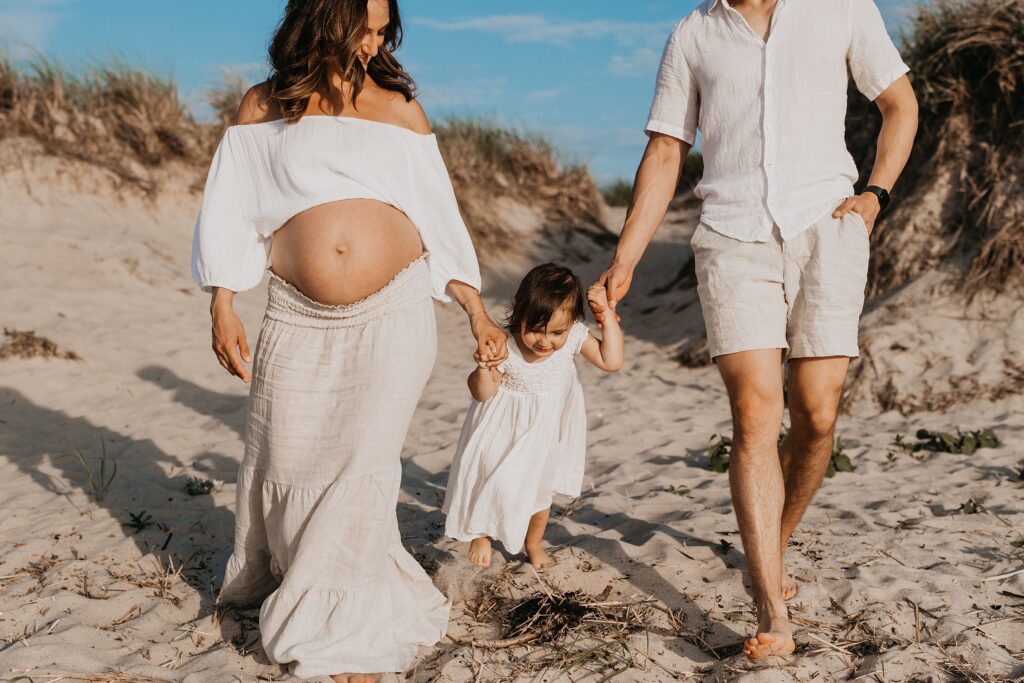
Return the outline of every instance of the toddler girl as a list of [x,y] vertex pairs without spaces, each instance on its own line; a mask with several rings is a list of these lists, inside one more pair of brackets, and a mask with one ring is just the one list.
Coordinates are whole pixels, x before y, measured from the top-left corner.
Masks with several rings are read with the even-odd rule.
[[[623,336],[615,315],[607,316],[602,340],[593,336],[584,323],[585,300],[579,279],[569,269],[549,262],[532,269],[520,284],[506,322],[510,338],[508,358],[496,368],[489,368],[480,358],[468,381],[473,400],[464,423],[450,473],[444,507],[447,536],[470,542],[469,561],[486,568],[490,563],[492,539],[500,540],[509,552],[519,553],[524,546],[531,564],[538,569],[554,564],[541,545],[554,493],[577,497],[581,491],[585,455],[587,426],[583,396],[574,363],[577,352],[597,368],[610,372],[620,369],[623,362]],[[609,307],[604,286],[594,285],[586,297],[600,306]]]

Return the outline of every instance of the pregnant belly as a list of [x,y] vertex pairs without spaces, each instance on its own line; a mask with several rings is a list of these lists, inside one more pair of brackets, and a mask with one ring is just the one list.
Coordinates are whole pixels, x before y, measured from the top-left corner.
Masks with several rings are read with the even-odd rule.
[[273,235],[271,251],[272,271],[315,301],[331,305],[349,304],[364,298],[386,286],[394,276],[423,253],[423,246],[417,230],[407,216],[393,206],[372,200],[357,199],[334,202],[311,208],[293,217]]

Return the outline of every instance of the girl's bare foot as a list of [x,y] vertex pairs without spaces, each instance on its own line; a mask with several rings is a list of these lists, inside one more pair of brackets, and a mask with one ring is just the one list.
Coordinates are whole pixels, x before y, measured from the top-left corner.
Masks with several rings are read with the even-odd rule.
[[780,656],[784,657],[794,652],[795,644],[787,618],[784,601],[774,609],[759,609],[761,616],[758,632],[755,637],[745,641],[743,651],[750,661],[757,661],[770,656]]
[[469,550],[469,559],[471,563],[486,568],[490,566],[492,550],[491,541],[490,537],[481,537],[472,541]]
[[330,677],[334,683],[377,683],[378,679],[375,674],[339,674],[337,675],[331,675]]
[[545,552],[539,543],[534,544],[529,544],[524,547],[529,560],[534,569],[543,569],[551,567],[556,564],[552,558]]

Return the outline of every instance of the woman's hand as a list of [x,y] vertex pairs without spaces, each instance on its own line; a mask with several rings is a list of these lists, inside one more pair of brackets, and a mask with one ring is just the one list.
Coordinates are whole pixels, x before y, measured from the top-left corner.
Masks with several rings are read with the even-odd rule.
[[479,347],[474,355],[480,367],[494,368],[506,359],[508,354],[507,343],[508,337],[504,330],[495,324],[485,312],[481,311],[471,317],[471,329]]
[[212,348],[220,364],[230,373],[249,383],[252,378],[249,371],[242,362],[251,363],[251,357],[243,324],[233,309],[230,297],[224,297],[215,291],[211,307],[212,329]]
[[614,259],[610,266],[598,279],[588,292],[588,295],[599,287],[606,292],[607,306],[603,305],[599,301],[589,300],[590,305],[599,326],[603,327],[605,317],[609,312],[616,317],[616,321],[621,319],[615,312],[617,304],[625,296],[629,289],[633,275],[633,267],[618,261]]

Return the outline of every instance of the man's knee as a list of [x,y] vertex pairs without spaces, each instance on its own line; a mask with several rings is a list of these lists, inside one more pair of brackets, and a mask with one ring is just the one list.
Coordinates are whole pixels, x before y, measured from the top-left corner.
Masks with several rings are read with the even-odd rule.
[[734,426],[734,438],[738,440],[745,440],[767,438],[777,438],[772,434],[777,434],[781,425],[782,415],[782,405],[781,400],[752,391],[741,393],[732,400],[732,410]]
[[838,415],[837,406],[820,404],[811,406],[790,407],[790,417],[792,429],[806,437],[819,439],[828,438],[832,435]]

